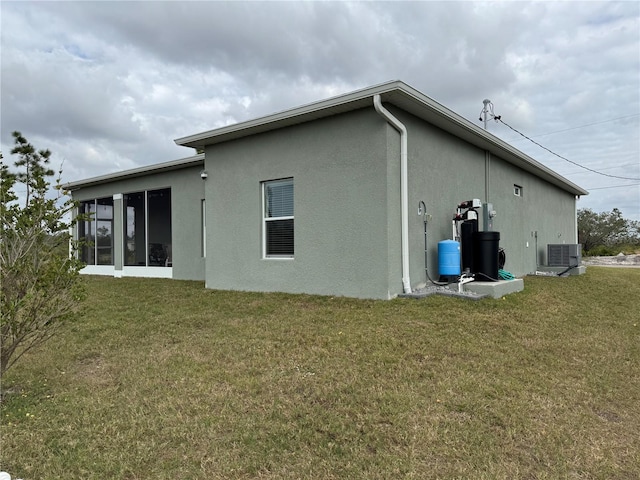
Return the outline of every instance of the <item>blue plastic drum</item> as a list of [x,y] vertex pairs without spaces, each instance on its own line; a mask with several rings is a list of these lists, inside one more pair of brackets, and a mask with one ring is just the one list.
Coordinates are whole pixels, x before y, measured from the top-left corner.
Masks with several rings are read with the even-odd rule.
[[461,250],[459,242],[452,240],[443,240],[438,243],[438,271],[440,276],[459,276],[461,273]]

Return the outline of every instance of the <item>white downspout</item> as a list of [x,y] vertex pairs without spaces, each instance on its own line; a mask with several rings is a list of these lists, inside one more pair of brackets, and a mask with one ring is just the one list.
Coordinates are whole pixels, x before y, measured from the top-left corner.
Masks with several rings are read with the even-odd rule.
[[401,244],[402,266],[402,280],[404,293],[412,293],[409,272],[409,255],[408,232],[408,179],[407,166],[408,162],[407,153],[407,130],[405,126],[385,108],[383,107],[380,95],[376,94],[373,98],[375,110],[383,117],[400,133],[401,147],[401,162],[400,166],[401,172],[401,180],[400,184],[401,196]]
[[575,240],[573,243],[577,244],[579,243],[579,239],[578,218],[578,203],[577,203],[581,196],[577,195],[574,198],[574,214],[575,236]]

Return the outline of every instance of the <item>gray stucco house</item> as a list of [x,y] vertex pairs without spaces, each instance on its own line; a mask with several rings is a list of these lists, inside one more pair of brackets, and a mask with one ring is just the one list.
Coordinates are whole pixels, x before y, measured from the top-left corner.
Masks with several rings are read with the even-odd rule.
[[73,235],[93,241],[80,252],[87,264],[84,273],[120,276],[147,276],[202,280],[211,289],[297,292],[388,299],[426,284],[424,218],[418,214],[419,201],[424,203],[428,217],[427,256],[430,276],[437,276],[437,242],[452,238],[452,219],[459,202],[476,198],[494,205],[493,230],[500,232],[500,245],[506,252],[505,269],[520,277],[546,263],[546,244],[577,243],[576,200],[587,192],[530,157],[400,81],[393,81],[253,120],[177,139],[176,143],[205,153],[186,158],[67,184],[81,210],[93,214],[93,221],[79,223]]

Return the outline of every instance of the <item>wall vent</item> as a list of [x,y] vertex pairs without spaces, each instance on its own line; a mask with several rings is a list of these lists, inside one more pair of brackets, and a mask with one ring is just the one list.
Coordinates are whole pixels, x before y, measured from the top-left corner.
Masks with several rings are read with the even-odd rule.
[[567,267],[578,266],[581,264],[582,256],[582,244],[548,244],[547,258],[548,262],[548,266],[556,266]]

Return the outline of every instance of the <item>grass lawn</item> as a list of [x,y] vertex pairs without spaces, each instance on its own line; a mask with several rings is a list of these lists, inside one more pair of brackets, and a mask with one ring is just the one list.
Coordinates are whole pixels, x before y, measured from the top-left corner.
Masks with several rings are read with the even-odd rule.
[[279,478],[325,479],[350,478],[383,479],[639,479],[640,469],[640,269],[588,268],[587,275],[567,278],[527,277],[524,291],[498,300],[468,301],[443,297],[374,301],[300,295],[207,291],[200,282],[86,277],[89,295],[84,314],[48,343],[27,355],[6,375],[2,387],[7,393],[1,407],[0,469],[19,479],[154,479]]

